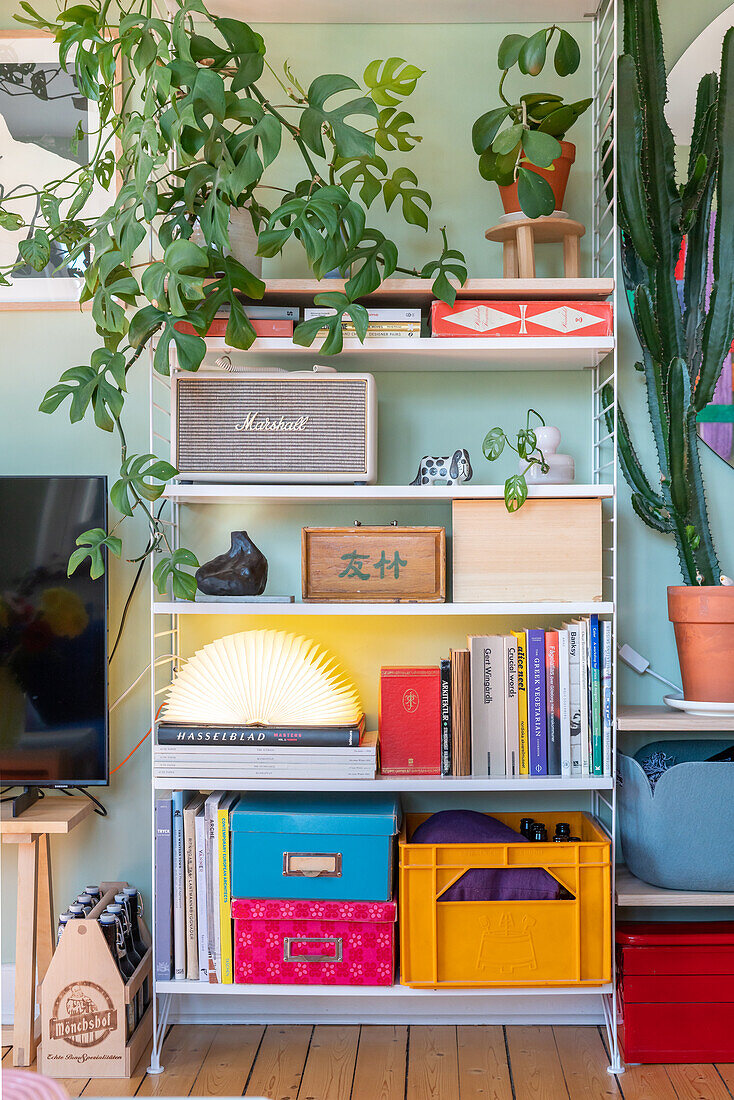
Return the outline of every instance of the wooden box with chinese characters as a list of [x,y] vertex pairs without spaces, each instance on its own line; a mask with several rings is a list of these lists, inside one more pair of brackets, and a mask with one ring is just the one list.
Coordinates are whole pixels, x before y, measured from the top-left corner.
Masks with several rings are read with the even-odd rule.
[[333,602],[445,602],[446,556],[445,528],[438,527],[360,526],[302,529],[302,597],[304,601]]

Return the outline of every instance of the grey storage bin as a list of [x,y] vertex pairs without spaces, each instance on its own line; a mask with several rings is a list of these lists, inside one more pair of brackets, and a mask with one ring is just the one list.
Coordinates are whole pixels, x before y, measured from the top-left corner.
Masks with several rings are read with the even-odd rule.
[[[734,744],[731,740],[670,740],[651,742],[632,756],[618,753],[618,814],[621,845],[624,859],[632,874],[650,884],[668,889],[725,892],[734,891],[734,762],[705,762]],[[653,790],[640,762],[659,751],[676,760],[658,779]]]

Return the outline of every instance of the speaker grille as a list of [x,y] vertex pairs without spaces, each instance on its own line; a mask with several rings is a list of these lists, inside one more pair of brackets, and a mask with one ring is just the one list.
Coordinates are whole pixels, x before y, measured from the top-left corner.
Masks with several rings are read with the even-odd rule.
[[[274,472],[364,472],[366,465],[366,413],[367,403],[366,382],[362,379],[316,380],[258,379],[181,379],[177,380],[177,464],[180,472]],[[254,414],[254,425],[285,421],[300,421],[301,430],[236,430]]]

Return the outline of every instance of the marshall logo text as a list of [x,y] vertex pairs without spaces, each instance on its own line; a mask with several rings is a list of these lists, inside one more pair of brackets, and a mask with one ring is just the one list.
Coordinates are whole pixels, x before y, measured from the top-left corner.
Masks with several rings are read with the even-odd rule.
[[252,412],[247,414],[241,422],[235,424],[235,430],[245,432],[304,432],[310,418],[307,414],[293,418],[287,418],[282,415],[276,419],[261,415],[256,412]]

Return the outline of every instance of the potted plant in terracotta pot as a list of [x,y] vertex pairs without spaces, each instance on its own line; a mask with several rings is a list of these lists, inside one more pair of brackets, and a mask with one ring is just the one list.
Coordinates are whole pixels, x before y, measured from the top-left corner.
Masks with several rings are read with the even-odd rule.
[[[632,490],[632,508],[648,526],[675,539],[684,585],[668,587],[668,611],[675,630],[685,699],[694,701],[734,702],[734,587],[722,573],[710,530],[698,451],[696,414],[710,402],[734,333],[734,28],[724,38],[720,80],[712,73],[703,77],[699,85],[687,177],[681,184],[675,176],[674,141],[664,114],[667,91],[660,25],[655,0],[625,0],[624,54],[620,57],[618,77],[618,179],[623,275],[635,327],[642,349],[642,361],[636,364],[645,385],[660,473],[648,478],[632,444],[625,417],[620,409],[618,426],[620,466]],[[682,293],[675,278],[683,237],[687,243]],[[611,405],[612,386],[605,390],[604,405]],[[711,220],[714,196],[717,218]]]
[[512,34],[505,37],[498,50],[498,65],[501,71],[498,92],[502,105],[482,114],[475,122],[472,131],[472,142],[479,159],[479,170],[484,179],[497,182],[506,214],[522,211],[528,218],[536,218],[561,209],[571,166],[575,159],[575,145],[563,139],[570,128],[589,106],[591,98],[567,104],[560,95],[546,92],[528,92],[512,103],[503,92],[508,73],[517,65],[521,73],[535,77],[543,70],[551,44],[555,38],[554,67],[559,76],[568,76],[576,71],[580,62],[580,51],[577,42],[567,31],[554,25],[539,30],[530,36]]

